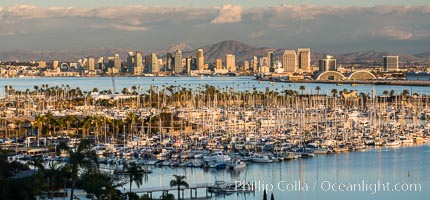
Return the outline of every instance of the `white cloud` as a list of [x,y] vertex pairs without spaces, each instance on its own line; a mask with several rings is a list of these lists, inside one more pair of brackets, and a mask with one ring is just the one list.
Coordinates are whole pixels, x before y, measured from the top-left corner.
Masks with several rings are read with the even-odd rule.
[[210,23],[217,24],[232,23],[236,23],[241,22],[242,18],[242,14],[244,9],[241,6],[229,4],[226,4],[221,7],[219,11],[219,15],[214,19]]
[[413,37],[413,33],[406,31],[401,30],[393,28],[384,28],[383,34],[386,36],[390,37],[391,39],[402,40],[408,40],[412,38]]
[[101,29],[112,29],[128,31],[144,31],[148,29],[146,27],[138,26],[129,25],[113,23],[111,24],[93,24],[89,25],[90,28]]
[[264,35],[264,32],[262,31],[257,31],[259,32],[254,32],[248,35],[249,40],[250,39],[254,39],[259,38]]

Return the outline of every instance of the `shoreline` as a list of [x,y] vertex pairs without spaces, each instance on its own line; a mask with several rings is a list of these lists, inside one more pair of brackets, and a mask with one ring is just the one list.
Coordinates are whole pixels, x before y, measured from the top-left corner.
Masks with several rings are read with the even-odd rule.
[[398,80],[373,80],[369,81],[351,80],[344,80],[340,81],[332,80],[296,80],[292,81],[288,80],[266,80],[258,79],[256,80],[263,81],[279,82],[284,83],[312,83],[333,84],[347,84],[368,85],[385,85],[406,86],[430,86],[430,81],[418,81]]

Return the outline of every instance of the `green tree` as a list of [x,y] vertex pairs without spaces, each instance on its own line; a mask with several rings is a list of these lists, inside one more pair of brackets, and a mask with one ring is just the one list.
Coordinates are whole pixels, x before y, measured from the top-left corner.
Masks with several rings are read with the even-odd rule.
[[303,95],[305,88],[305,86],[301,85],[299,88],[299,90],[301,90],[302,95]]
[[178,200],[180,199],[180,194],[181,186],[185,186],[183,187],[188,188],[189,186],[189,184],[185,181],[186,177],[186,176],[177,175],[173,175],[174,177],[175,178],[170,181],[170,187],[177,187],[178,196]]
[[321,89],[319,86],[316,86],[315,90],[317,91],[317,92],[318,97],[320,93],[319,93]]
[[138,188],[142,185],[143,181],[143,173],[141,168],[135,163],[125,164],[124,169],[126,170],[129,177],[129,184],[130,182],[129,188],[129,192],[131,192],[132,186],[133,181],[137,186]]
[[70,200],[73,200],[74,196],[74,191],[78,178],[78,172],[80,168],[85,169],[90,171],[96,169],[98,170],[99,164],[98,166],[98,161],[97,156],[95,152],[91,150],[91,144],[89,140],[83,139],[80,143],[74,150],[64,143],[61,143],[58,148],[60,151],[63,150],[67,152],[69,156],[69,160],[66,166],[71,176],[72,182]]
[[331,92],[334,98],[335,96],[336,98],[338,91],[337,89],[332,89]]

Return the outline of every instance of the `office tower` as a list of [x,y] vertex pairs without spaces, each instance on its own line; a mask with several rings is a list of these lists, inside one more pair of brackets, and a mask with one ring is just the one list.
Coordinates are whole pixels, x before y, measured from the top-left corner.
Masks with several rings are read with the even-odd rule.
[[134,67],[135,61],[134,52],[128,52],[127,59],[127,64],[128,72],[130,73],[134,73]]
[[244,61],[243,66],[243,71],[245,71],[249,70],[250,64],[250,62],[248,61]]
[[297,67],[297,55],[295,51],[296,50],[285,50],[283,54],[282,61],[282,65],[286,73],[287,72],[295,72]]
[[188,75],[191,73],[192,65],[193,58],[191,56],[186,58],[186,62],[185,67],[186,65],[186,71]]
[[223,65],[222,67],[222,59],[216,59],[216,69],[218,70],[222,69]]
[[398,61],[398,56],[385,56],[383,57],[384,71],[397,71],[399,70]]
[[60,61],[56,60],[54,61],[53,62],[52,69],[55,70],[59,67],[59,62]]
[[134,55],[134,61],[133,74],[136,75],[142,75],[143,69],[143,56],[141,51],[136,51]]
[[92,57],[91,56],[88,60],[88,70],[91,71],[95,71],[95,59]]
[[310,66],[311,59],[310,58],[310,49],[308,48],[299,48],[297,52],[298,60],[298,65],[301,70],[305,72],[309,72],[311,71]]
[[177,49],[174,55],[174,69],[175,73],[177,73],[178,74],[183,72],[184,71],[183,67],[182,58],[182,53],[180,49]]
[[160,71],[158,63],[158,59],[156,54],[157,53],[153,52],[152,53],[146,56],[145,57],[145,62],[146,66],[145,67],[145,71],[148,73],[156,73]]
[[97,60],[97,65],[98,69],[105,70],[104,59],[104,57],[99,57],[98,62]]
[[274,66],[274,60],[273,56],[274,50],[272,49],[268,49],[267,52],[267,57],[266,55],[267,59],[267,63],[268,62],[267,66],[271,68],[275,67]]
[[203,51],[202,49],[198,49],[197,53],[196,54],[196,61],[197,71],[198,69],[201,73],[204,69],[204,64],[205,66],[204,60],[204,56]]
[[114,64],[115,72],[121,72],[121,60],[119,54],[115,54],[114,59]]
[[166,71],[172,71],[173,61],[174,60],[172,55],[171,53],[167,53],[166,57],[165,70]]
[[226,68],[228,70],[231,72],[235,72],[236,70],[235,59],[235,55],[231,54],[226,54],[225,58]]
[[333,56],[327,55],[325,59],[321,59],[319,62],[319,72],[332,71],[337,71],[336,60]]
[[258,60],[256,56],[254,56],[252,60],[252,65],[251,63],[252,67],[253,72],[257,72],[258,70]]

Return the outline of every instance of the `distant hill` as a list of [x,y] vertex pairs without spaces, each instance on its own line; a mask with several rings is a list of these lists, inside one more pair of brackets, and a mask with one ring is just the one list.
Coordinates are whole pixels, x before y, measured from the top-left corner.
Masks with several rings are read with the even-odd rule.
[[[252,59],[253,56],[258,56],[258,57],[266,55],[267,47],[256,47],[244,44],[237,41],[231,40],[225,40],[227,41],[222,41],[215,44],[204,46],[199,48],[203,49],[204,54],[206,62],[211,63],[215,62],[217,58],[224,59],[226,54],[234,54],[236,58],[236,61],[242,61]],[[185,52],[184,55],[187,56],[195,56],[198,49],[194,49],[196,50]]]
[[[105,57],[112,56],[118,52],[124,60],[128,51],[136,51],[128,48],[92,48],[84,49],[76,48],[78,49],[73,49],[54,51],[24,51],[20,50],[4,52],[0,53],[0,61],[33,61],[46,60],[77,61],[77,59],[91,56],[96,57]],[[254,56],[260,57],[265,56],[267,51],[271,47],[257,47],[241,43],[241,42],[233,40],[226,40],[217,43],[200,47],[204,52],[206,63],[214,63],[217,58],[224,59],[226,54],[232,54],[236,55],[236,62],[242,62],[245,60],[250,60]],[[367,50],[341,54],[330,54],[336,57],[338,63],[363,62],[382,62],[382,57],[388,55],[399,55],[400,62],[420,62],[425,61],[430,62],[430,52],[427,52],[413,55],[409,54],[397,54],[386,52]],[[181,42],[170,46],[163,50],[156,51],[159,56],[164,58],[167,52],[173,52],[178,48],[182,50],[184,56],[195,56],[198,48],[194,49],[185,42]],[[311,51],[311,59],[313,63],[315,63],[326,55],[326,53]],[[284,49],[275,49],[274,54],[274,58],[276,59],[282,55]],[[142,52],[146,55],[152,51]]]

